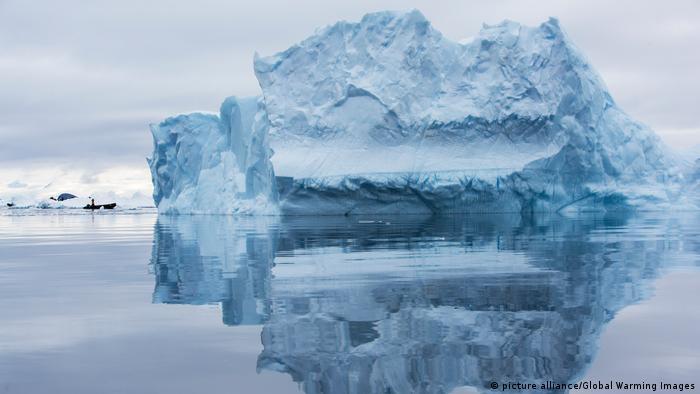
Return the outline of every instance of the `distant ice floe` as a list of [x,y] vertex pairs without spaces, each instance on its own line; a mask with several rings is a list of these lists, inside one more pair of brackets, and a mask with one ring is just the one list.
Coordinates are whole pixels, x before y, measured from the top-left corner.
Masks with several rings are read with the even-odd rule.
[[77,196],[74,198],[59,201],[57,196],[49,196],[45,198],[39,198],[29,194],[26,196],[19,195],[8,198],[0,199],[0,214],[10,214],[15,215],[34,214],[44,212],[49,212],[74,213],[78,214],[88,212],[84,207],[92,203],[93,197],[96,204],[103,204],[116,202],[117,206],[111,212],[121,212],[128,211],[132,212],[139,211],[144,212],[153,211],[154,206],[151,198],[140,193],[135,193],[131,197],[127,197],[111,192],[101,192],[86,196]]

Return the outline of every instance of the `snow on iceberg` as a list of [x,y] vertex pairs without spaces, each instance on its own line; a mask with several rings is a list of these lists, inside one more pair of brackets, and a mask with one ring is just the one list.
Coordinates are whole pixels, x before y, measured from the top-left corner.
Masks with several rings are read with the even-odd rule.
[[[417,10],[406,13],[383,12],[368,14],[358,23],[340,22],[324,29],[291,48],[270,57],[255,56],[254,69],[263,93],[256,116],[264,121],[242,129],[260,132],[254,141],[202,142],[180,153],[179,164],[187,154],[193,163],[203,162],[202,157],[240,156],[243,148],[267,152],[267,140],[275,155],[260,154],[258,185],[265,190],[265,207],[276,201],[282,214],[426,213],[504,211],[517,212],[621,209],[672,206],[683,192],[681,171],[652,130],[628,117],[614,102],[603,82],[553,18],[533,28],[510,21],[484,27],[474,39],[464,45],[445,38]],[[244,171],[220,169],[197,181],[198,171],[187,170],[188,179],[174,189],[169,182],[178,167],[174,155],[158,154],[160,165],[153,166],[156,203],[161,211],[198,212],[222,195],[236,196],[224,212],[236,211],[242,202],[252,212],[256,204],[240,198]],[[177,140],[162,139],[156,150],[173,150]],[[209,118],[212,135],[217,135],[217,124],[226,119]],[[178,135],[186,140],[193,127],[179,128]],[[159,127],[171,130],[173,119]],[[248,123],[254,110],[245,114]],[[272,170],[282,177],[271,178]],[[174,123],[188,123],[187,118]]]
[[148,159],[154,187],[153,198],[160,213],[250,213],[265,214],[276,213],[277,194],[274,182],[274,174],[269,159],[271,152],[267,144],[267,120],[258,98],[238,99],[230,96],[221,106],[220,115],[196,113],[168,118],[159,124],[151,126],[154,145],[153,157]]

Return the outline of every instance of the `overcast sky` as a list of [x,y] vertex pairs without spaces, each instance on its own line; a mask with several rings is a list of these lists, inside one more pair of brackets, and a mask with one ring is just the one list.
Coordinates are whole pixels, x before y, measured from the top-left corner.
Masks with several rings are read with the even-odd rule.
[[52,1],[0,0],[0,195],[49,181],[65,180],[63,187],[119,185],[127,191],[147,190],[150,182],[145,160],[152,146],[148,125],[172,114],[199,110],[216,111],[223,98],[230,95],[257,95],[260,91],[252,70],[253,53],[267,55],[283,50],[311,34],[315,29],[342,19],[356,21],[365,13],[384,9],[401,10],[419,8],[439,31],[454,41],[477,34],[482,23],[493,24],[507,18],[533,26],[552,16],[559,18],[564,29],[600,73],[620,106],[635,118],[653,127],[671,146],[684,147],[700,143],[700,125],[697,114],[700,101],[700,2],[696,1],[429,1],[226,1],[155,1],[133,0],[107,1]]

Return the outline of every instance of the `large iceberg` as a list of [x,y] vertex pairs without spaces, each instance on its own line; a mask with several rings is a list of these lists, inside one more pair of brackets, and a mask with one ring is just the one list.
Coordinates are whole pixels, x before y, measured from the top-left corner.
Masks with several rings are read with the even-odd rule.
[[[406,13],[383,12],[368,14],[358,23],[341,22],[321,30],[309,38],[274,56],[255,57],[254,69],[263,94],[257,106],[241,107],[239,135],[256,135],[253,139],[220,141],[226,119],[198,114],[170,119],[154,129],[156,145],[152,166],[156,203],[163,212],[209,211],[209,204],[223,196],[228,199],[217,211],[256,211],[252,194],[242,186],[240,157],[252,149],[257,152],[258,196],[264,201],[266,213],[275,203],[283,214],[431,213],[445,212],[605,210],[675,204],[682,193],[683,176],[661,141],[649,128],[631,119],[614,102],[603,82],[553,18],[534,28],[509,21],[485,27],[469,43],[461,44],[443,37],[417,10]],[[185,151],[173,154],[178,139],[192,141]],[[210,131],[191,136],[199,128]],[[161,137],[174,132],[179,138]],[[237,166],[227,166],[226,156]],[[275,155],[268,155],[268,141]],[[185,177],[173,177],[179,170]]]

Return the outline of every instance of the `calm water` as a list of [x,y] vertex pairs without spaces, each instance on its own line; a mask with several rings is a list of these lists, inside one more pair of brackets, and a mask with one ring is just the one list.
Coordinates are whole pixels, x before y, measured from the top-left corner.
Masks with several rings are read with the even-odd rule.
[[96,214],[74,215],[0,216],[0,393],[329,393],[490,392],[490,382],[575,382],[581,380],[605,381],[692,383],[700,390],[700,344],[696,341],[700,317],[700,213],[528,218],[505,215],[434,218],[427,217],[247,219],[224,217],[158,217],[153,214]]

